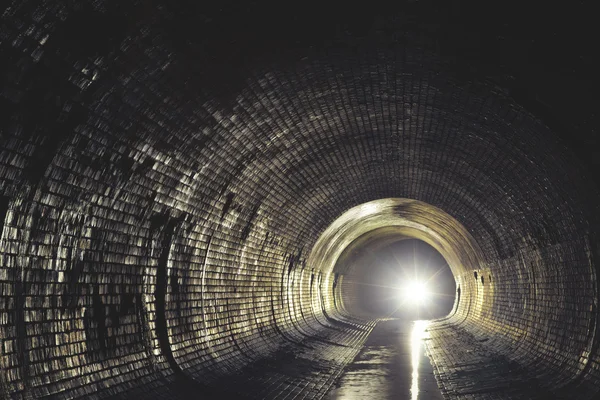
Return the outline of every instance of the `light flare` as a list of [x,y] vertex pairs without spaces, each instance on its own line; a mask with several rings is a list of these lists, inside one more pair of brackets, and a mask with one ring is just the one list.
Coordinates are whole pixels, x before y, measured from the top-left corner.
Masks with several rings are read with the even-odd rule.
[[425,302],[429,299],[429,294],[426,282],[414,281],[410,281],[405,284],[402,289],[402,293],[404,301],[416,305],[421,304]]

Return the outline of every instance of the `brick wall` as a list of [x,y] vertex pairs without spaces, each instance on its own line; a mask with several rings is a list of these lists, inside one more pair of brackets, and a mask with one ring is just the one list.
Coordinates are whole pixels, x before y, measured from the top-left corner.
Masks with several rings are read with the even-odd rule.
[[[544,372],[550,385],[576,385],[600,379],[600,354],[597,347],[596,196],[586,173],[556,134],[487,81],[472,79],[457,66],[435,55],[433,42],[402,32],[356,38],[352,36],[280,53],[264,51],[254,58],[215,35],[184,36],[195,32],[189,19],[174,25],[169,2],[39,2],[25,0],[1,10],[0,181],[0,388],[5,397],[104,398],[138,388],[169,398],[169,388],[184,378],[207,384],[275,351],[281,343],[308,335],[343,308],[342,279],[324,264],[308,260],[317,238],[343,211],[382,197],[415,199],[439,208],[466,227],[482,251],[482,261],[476,271],[490,281],[475,280],[472,264],[455,267],[464,300],[453,318],[470,329],[490,333],[519,361]],[[200,27],[211,21],[198,10],[188,10]]]

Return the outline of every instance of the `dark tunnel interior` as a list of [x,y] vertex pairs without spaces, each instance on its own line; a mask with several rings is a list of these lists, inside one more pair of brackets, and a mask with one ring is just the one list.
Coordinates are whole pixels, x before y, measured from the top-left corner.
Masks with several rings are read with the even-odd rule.
[[[597,22],[592,3],[563,3],[402,0],[393,3],[127,0],[12,0],[0,6],[0,399],[324,399],[365,346],[386,339],[381,327],[398,318],[430,320],[423,345],[442,399],[597,399],[600,394],[599,260],[600,153],[597,93]],[[428,301],[408,308],[403,291],[412,274],[427,282]]]

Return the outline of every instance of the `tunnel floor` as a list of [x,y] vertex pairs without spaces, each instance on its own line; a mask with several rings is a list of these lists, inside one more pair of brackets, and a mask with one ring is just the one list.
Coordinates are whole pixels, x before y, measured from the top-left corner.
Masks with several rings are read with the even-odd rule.
[[286,399],[322,399],[338,379],[344,368],[359,353],[377,322],[348,318],[343,321],[331,319],[321,322],[319,330],[309,331],[307,326],[295,334],[289,332],[285,334],[286,342],[274,353],[250,362],[247,366],[240,369],[235,365],[228,365],[233,372],[217,378],[210,376],[211,371],[206,371],[198,376],[175,376],[165,384],[158,386],[151,382],[135,390],[124,393],[113,398],[118,399],[142,398],[147,399],[174,398],[189,399]]
[[441,400],[443,397],[437,385],[429,359],[425,354],[423,342],[428,339],[427,327],[428,321],[420,321],[412,322],[404,319],[397,318],[380,320],[368,338],[363,348],[353,362],[346,367],[343,374],[333,390],[327,395],[326,400],[398,399],[425,400]]
[[[580,398],[570,393],[561,393],[544,389],[544,383],[548,384],[549,378],[543,375],[542,369],[526,368],[513,358],[519,354],[516,348],[512,355],[505,353],[507,344],[499,333],[496,338],[472,333],[457,325],[438,320],[431,323],[427,329],[430,338],[424,342],[427,353],[431,359],[436,377],[440,384],[444,399],[500,399],[504,400],[547,399],[571,399]],[[581,386],[582,393],[589,389]]]
[[480,400],[571,399],[568,393],[559,393],[545,389],[543,383],[548,379],[532,368],[527,369],[499,349],[505,345],[500,338],[481,336],[446,320],[414,321],[406,317],[367,321],[350,318],[343,320],[328,319],[317,331],[304,331],[302,336],[287,336],[287,343],[274,353],[251,363],[234,373],[214,379],[204,374],[205,384],[196,378],[177,377],[160,386],[149,384],[115,397],[115,399],[176,397],[181,398],[292,399],[358,400],[377,399],[442,400]]

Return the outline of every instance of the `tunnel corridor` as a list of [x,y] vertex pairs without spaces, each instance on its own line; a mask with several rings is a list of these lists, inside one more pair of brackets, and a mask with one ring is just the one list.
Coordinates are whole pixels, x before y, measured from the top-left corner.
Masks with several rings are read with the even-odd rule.
[[[442,312],[424,325],[421,357],[443,399],[595,399],[600,397],[600,326],[598,322],[599,196],[598,104],[593,86],[597,73],[593,12],[583,3],[544,7],[470,1],[402,0],[391,5],[375,2],[364,4],[156,0],[15,0],[0,7],[0,399],[323,399],[343,391],[345,376],[375,346],[394,346],[394,335],[407,335],[413,318],[374,310],[366,299],[385,302],[385,280],[373,281],[376,269],[359,254],[382,254],[403,241],[417,241],[444,260],[449,293]],[[396,397],[376,391],[373,398]]]

